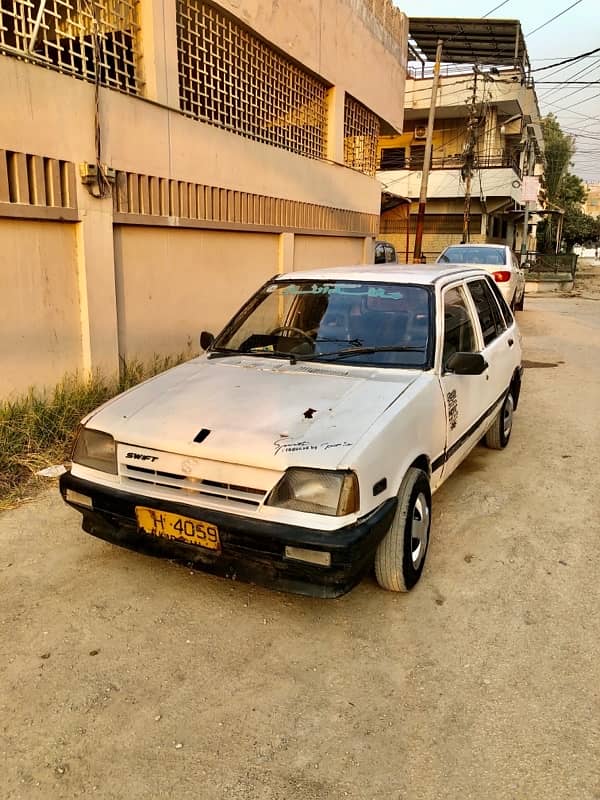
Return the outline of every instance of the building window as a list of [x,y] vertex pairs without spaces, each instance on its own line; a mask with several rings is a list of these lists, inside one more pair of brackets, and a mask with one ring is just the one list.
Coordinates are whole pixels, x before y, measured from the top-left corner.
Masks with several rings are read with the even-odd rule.
[[1,0],[0,5],[0,51],[20,56],[90,81],[98,81],[101,85],[134,94],[139,94],[139,81],[137,75],[138,48],[137,39],[139,28],[137,17],[138,0]]
[[425,150],[425,145],[411,145],[410,150],[410,169],[416,169],[421,170],[424,164]]
[[177,0],[177,37],[180,105],[182,111],[195,118],[243,136],[313,158],[324,158],[326,123],[326,85],[285,57],[233,19],[201,0]]
[[346,165],[369,175],[375,175],[377,164],[377,145],[379,133],[379,118],[362,104],[346,94],[344,113],[344,160]]
[[406,168],[406,151],[404,147],[395,147],[393,148],[384,148],[381,150],[380,165],[380,170],[398,170]]

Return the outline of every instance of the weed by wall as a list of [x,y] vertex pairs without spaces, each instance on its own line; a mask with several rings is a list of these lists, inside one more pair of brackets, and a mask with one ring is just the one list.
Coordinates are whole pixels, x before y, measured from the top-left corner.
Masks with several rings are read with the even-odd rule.
[[68,375],[50,392],[42,393],[32,390],[26,395],[13,400],[0,401],[0,510],[7,508],[32,491],[40,482],[34,475],[41,468],[68,460],[78,424],[82,417],[107,400],[135,385],[183,361],[185,357],[181,355],[176,357],[156,357],[149,363],[134,361],[123,363],[119,377],[108,378],[97,373],[86,380],[77,375]]

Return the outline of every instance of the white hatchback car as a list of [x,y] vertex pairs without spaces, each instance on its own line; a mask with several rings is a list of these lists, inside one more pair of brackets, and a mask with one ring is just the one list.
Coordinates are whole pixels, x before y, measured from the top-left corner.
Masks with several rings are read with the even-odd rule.
[[515,310],[523,310],[525,293],[525,273],[511,249],[507,245],[487,244],[470,244],[450,245],[441,253],[436,262],[446,264],[479,266],[492,274],[504,298],[511,308]]
[[430,534],[431,495],[483,437],[491,448],[503,448],[508,443],[521,386],[521,343],[515,320],[490,275],[479,269],[374,265],[292,273],[271,278],[242,308],[216,338],[205,332],[200,339],[207,352],[120,395],[87,416],[79,429],[70,469],[60,478],[62,497],[83,515],[83,529],[100,538],[143,552],[179,559],[215,573],[305,594],[331,598],[347,592],[374,563],[379,585],[398,592],[412,589],[423,572]]

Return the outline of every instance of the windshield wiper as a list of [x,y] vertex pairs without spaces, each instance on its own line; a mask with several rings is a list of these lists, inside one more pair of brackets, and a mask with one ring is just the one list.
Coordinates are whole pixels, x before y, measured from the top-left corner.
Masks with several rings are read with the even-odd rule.
[[352,345],[356,347],[362,346],[363,342],[362,340],[357,338],[352,340],[340,338],[318,337],[313,340],[316,342],[324,342],[343,343]]
[[209,359],[213,359],[231,356],[240,355],[245,355],[249,354],[238,350],[215,350],[208,353],[207,358]]
[[335,357],[337,358],[358,355],[367,355],[385,352],[424,352],[427,348],[415,346],[383,346],[379,347],[359,347],[330,352],[331,353],[319,353],[308,356],[289,354],[291,364],[295,364],[298,361],[312,361],[324,358]]

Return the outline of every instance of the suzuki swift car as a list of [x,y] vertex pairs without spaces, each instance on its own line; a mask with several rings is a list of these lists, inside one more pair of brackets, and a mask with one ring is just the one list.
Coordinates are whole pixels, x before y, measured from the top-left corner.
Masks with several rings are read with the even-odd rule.
[[508,444],[521,386],[521,343],[515,320],[490,275],[479,269],[374,265],[292,273],[274,277],[257,291],[216,338],[205,332],[200,339],[207,352],[122,394],[87,416],[80,426],[69,470],[60,478],[62,497],[83,515],[83,530],[107,541],[152,554],[176,558],[218,574],[306,594],[332,598],[350,590],[373,565],[379,585],[393,591],[409,591],[419,580],[426,560],[431,526],[431,496],[482,438],[493,449]]
[[492,274],[504,298],[511,308],[517,310],[523,310],[525,294],[525,274],[516,257],[508,246],[492,244],[463,244],[448,246],[437,259],[437,263],[460,265],[468,265],[479,266]]

